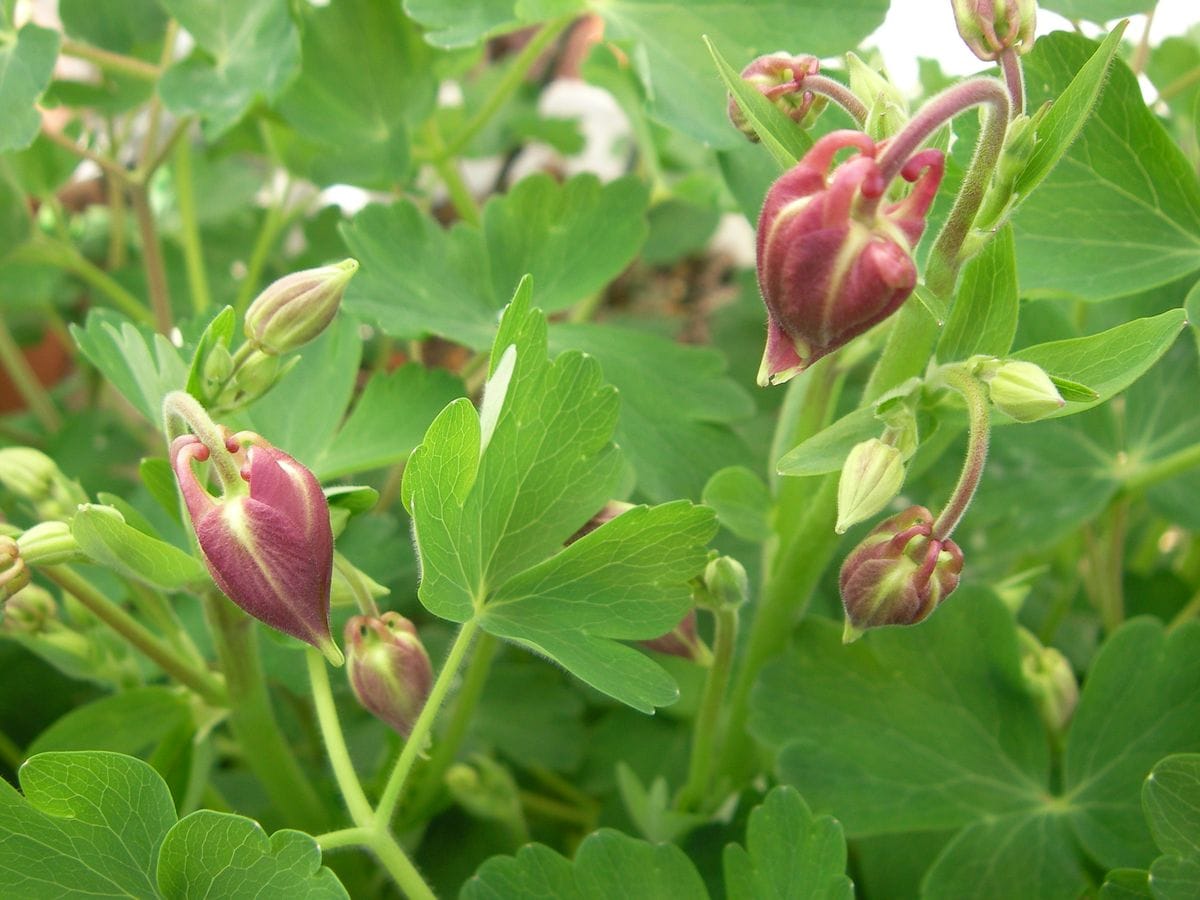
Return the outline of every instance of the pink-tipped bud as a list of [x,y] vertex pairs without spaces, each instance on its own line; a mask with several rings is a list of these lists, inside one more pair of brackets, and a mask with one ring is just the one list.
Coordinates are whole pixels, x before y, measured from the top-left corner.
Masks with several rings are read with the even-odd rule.
[[244,322],[246,335],[253,346],[265,353],[275,355],[295,350],[317,337],[332,321],[340,305],[346,286],[359,267],[355,259],[347,259],[341,263],[297,272],[279,279],[270,285],[255,299],[246,312]]
[[215,499],[198,481],[191,462],[207,460],[210,451],[193,434],[175,438],[171,446],[171,461],[202,553],[216,585],[235,603],[253,617],[278,630],[319,648],[335,666],[342,663],[342,655],[330,635],[329,609],[333,559],[333,540],[327,501],[315,476],[289,455],[253,435],[246,449],[230,438],[229,450],[245,457],[240,473],[249,490]]
[[429,695],[433,679],[432,665],[413,624],[398,613],[387,611],[378,617],[354,616],[346,623],[345,636],[348,657],[347,672],[352,690],[362,706],[403,736],[408,737]]
[[[944,154],[932,148],[920,151],[908,160],[899,174],[915,185],[907,198],[886,206],[879,203],[888,186],[875,159],[881,146],[862,132],[838,131],[819,139],[800,162],[777,180],[769,190],[757,226],[757,263],[760,288],[768,311],[768,339],[757,382],[763,386],[782,383],[894,313],[911,294],[918,279],[912,252],[924,229],[926,216],[944,171]],[[830,171],[835,154],[846,147],[860,151]]]
[[1035,0],[951,0],[957,28],[962,38],[972,52],[981,60],[994,61],[1009,47],[1020,53],[1028,52],[1034,41],[1037,5]]
[[935,540],[932,536],[933,517],[925,507],[914,506],[881,523],[851,552],[841,568],[839,586],[847,618],[845,640],[853,641],[869,628],[890,625],[910,625],[922,621],[957,587],[963,563],[962,552],[952,540]]
[[[804,78],[819,73],[819,60],[811,55],[792,55],[785,52],[777,52],[756,58],[741,71],[741,78],[773,102],[778,109],[802,127],[808,127],[828,102],[803,88]],[[758,142],[759,137],[734,97],[729,95],[727,111],[730,122],[751,141]]]

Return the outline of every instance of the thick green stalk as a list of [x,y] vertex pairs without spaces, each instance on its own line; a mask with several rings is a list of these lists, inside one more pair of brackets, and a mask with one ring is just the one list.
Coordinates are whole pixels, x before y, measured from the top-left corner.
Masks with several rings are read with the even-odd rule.
[[20,248],[15,254],[21,258],[56,266],[76,276],[107,297],[117,309],[135,321],[153,325],[154,317],[137,297],[84,257],[73,246],[58,239],[42,236]]
[[378,827],[386,829],[394,814],[411,770],[430,735],[435,721],[463,662],[476,632],[479,628],[479,618],[475,616],[463,624],[451,647],[425,704],[392,770],[376,808],[375,819]]
[[738,627],[738,610],[734,606],[715,611],[715,631],[712,663],[708,670],[700,707],[693,726],[693,735],[688,777],[676,803],[681,810],[703,809],[708,799],[713,761],[720,740],[719,727],[726,694],[729,684]]
[[150,207],[147,188],[143,185],[134,185],[130,191],[131,200],[141,239],[142,256],[156,329],[163,334],[169,334],[173,326],[173,319],[162,249],[153,213]]
[[67,566],[48,566],[40,569],[48,578],[72,595],[90,612],[124,638],[132,646],[182,684],[192,690],[210,704],[216,706],[225,705],[229,700],[225,689],[211,673],[198,669],[181,659],[175,648],[164,642],[93,586],[89,581]]
[[335,779],[351,817],[356,825],[365,828],[371,825],[373,812],[353,765],[340,724],[323,655],[313,647],[305,651],[313,699],[321,734]]
[[229,693],[231,728],[243,751],[245,761],[289,826],[312,832],[326,826],[329,817],[309,778],[296,760],[291,746],[280,730],[270,699],[260,657],[254,621],[215,590],[205,596],[205,607]]
[[30,411],[46,431],[52,433],[58,430],[62,422],[56,406],[49,394],[36,375],[8,327],[3,315],[0,315],[0,363]]
[[1200,444],[1193,444],[1152,463],[1137,468],[1124,480],[1122,488],[1125,493],[1131,495],[1140,493],[1154,486],[1200,466]]
[[204,259],[203,248],[197,221],[192,165],[192,147],[186,138],[179,141],[175,151],[174,181],[182,228],[182,243],[192,308],[198,314],[202,314],[211,306],[211,301]]
[[83,59],[105,70],[135,77],[147,81],[156,82],[163,73],[159,67],[137,58],[105,50],[65,37],[60,45],[62,54]]

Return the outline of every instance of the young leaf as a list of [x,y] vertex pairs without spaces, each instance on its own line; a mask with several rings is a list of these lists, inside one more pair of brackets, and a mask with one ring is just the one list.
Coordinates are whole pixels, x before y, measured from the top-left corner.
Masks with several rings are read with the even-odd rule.
[[1005,225],[980,253],[964,266],[954,302],[937,347],[937,359],[942,362],[964,360],[976,354],[1003,356],[1009,351],[1016,331],[1020,299],[1018,290],[1015,248],[1011,226]]
[[215,139],[235,124],[258,97],[274,98],[287,86],[300,65],[300,37],[285,0],[251,0],[232,6],[220,0],[161,0],[164,7],[194,39],[198,50],[170,67],[161,78],[158,89],[166,107],[178,116],[197,115],[204,120],[207,134]]
[[144,533],[127,524],[117,509],[85,503],[71,520],[71,532],[83,552],[97,562],[122,575],[164,590],[179,590],[207,582],[208,576],[205,567],[196,558],[174,546]]
[[747,468],[735,466],[720,470],[711,477],[703,491],[703,503],[714,509],[721,525],[742,539],[762,543],[770,536],[771,530],[769,520],[771,500],[768,488],[757,474]]
[[28,898],[79,898],[103,896],[156,897],[154,870],[161,841],[176,820],[175,808],[165,783],[146,762],[106,751],[44,753],[27,761],[18,772],[24,797],[6,782],[0,781],[0,832],[6,836],[0,844],[0,890],[5,896]]
[[294,898],[298,900],[348,900],[349,895],[332,871],[321,865],[321,853],[315,839],[301,832],[284,828],[269,836],[256,821],[237,815],[200,810],[185,817],[173,826],[163,839],[157,866],[157,883],[163,898],[266,896]]
[[602,829],[588,836],[579,847],[574,860],[570,861],[542,844],[525,845],[514,857],[497,857],[487,861],[463,887],[462,900],[505,900],[516,897],[553,897],[557,900],[610,900],[617,897],[653,897],[657,900],[707,900],[708,894],[693,864],[679,848],[670,844],[653,844],[635,839],[611,829]]
[[73,710],[41,733],[28,749],[29,756],[51,751],[102,750],[138,756],[160,742],[179,726],[191,721],[191,712],[185,695],[177,690],[161,686],[145,686],[110,695]]
[[787,898],[791,900],[830,900],[854,897],[853,884],[845,873],[847,855],[841,825],[829,815],[815,817],[798,792],[787,786],[778,786],[749,814],[745,849],[737,844],[727,845],[724,852],[726,894],[729,900],[754,900],[767,897]]
[[221,345],[228,349],[234,335],[238,318],[232,306],[226,306],[209,322],[197,343],[192,358],[186,384],[186,391],[203,404],[208,400],[205,380],[204,365],[214,347]]
[[156,426],[160,423],[163,396],[172,391],[183,389],[188,379],[188,371],[177,351],[164,336],[140,330],[121,314],[101,309],[94,309],[89,312],[84,328],[72,324],[71,333],[82,353],[131,404]]
[[530,280],[525,280],[504,315],[492,355],[492,372],[480,414],[465,399],[452,402],[434,422],[406,466],[401,496],[412,517],[422,563],[421,602],[435,614],[461,623],[478,616],[486,630],[557,660],[580,679],[645,712],[673,700],[677,691],[670,677],[646,656],[615,641],[653,638],[673,627],[691,603],[687,580],[704,565],[704,546],[715,528],[710,512],[684,502],[631,510],[563,550],[563,544],[615,494],[622,463],[611,438],[617,415],[617,395],[603,383],[595,360],[573,351],[547,360],[546,322],[540,311],[530,310]]
[[0,153],[23,149],[32,143],[41,125],[41,114],[35,105],[49,85],[61,38],[57,31],[26,23],[17,33],[15,40],[0,47]]
[[877,416],[873,405],[868,405],[846,415],[788,452],[778,461],[777,470],[780,475],[795,476],[816,475],[839,471],[851,449],[859,443],[873,437],[878,437],[884,425]]

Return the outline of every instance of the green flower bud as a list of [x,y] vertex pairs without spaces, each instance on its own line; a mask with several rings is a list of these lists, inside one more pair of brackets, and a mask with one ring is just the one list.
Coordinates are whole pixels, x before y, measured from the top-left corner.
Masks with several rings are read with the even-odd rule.
[[75,539],[68,523],[60,521],[40,523],[28,529],[16,540],[22,557],[31,565],[56,565],[86,559]]
[[1041,717],[1052,734],[1063,735],[1070,721],[1079,699],[1079,685],[1070,663],[1058,649],[1042,646],[1038,639],[1024,628],[1019,633],[1022,654],[1021,669],[1027,687],[1033,697]]
[[1038,365],[1024,361],[1014,360],[1002,362],[989,373],[986,367],[981,376],[988,384],[991,401],[996,408],[1019,422],[1034,422],[1062,409],[1065,402],[1047,374]]
[[3,609],[3,618],[0,622],[0,631],[9,634],[34,634],[45,630],[48,624],[58,620],[58,608],[53,596],[46,590],[37,585],[28,585],[25,589],[5,603]]
[[703,580],[706,592],[719,607],[736,608],[748,601],[749,589],[747,573],[739,561],[729,556],[720,556],[711,560],[706,567]]
[[0,602],[14,596],[29,584],[31,577],[29,570],[20,553],[20,549],[16,541],[12,537],[4,536],[0,538]]
[[495,761],[481,754],[474,754],[471,764],[458,763],[447,770],[445,777],[446,786],[457,803],[473,817],[505,823],[522,833],[525,828],[517,784],[508,770]]
[[996,61],[1004,50],[1011,48],[1023,54],[1033,47],[1037,6],[1035,0],[951,0],[958,30],[965,43],[978,58],[985,61]]
[[900,449],[875,438],[856,444],[847,457],[843,466],[838,487],[838,516],[835,529],[840,535],[853,525],[870,518],[885,508],[899,492],[904,482],[905,470]]
[[348,259],[338,264],[297,272],[279,279],[266,288],[252,303],[245,315],[245,333],[252,345],[268,354],[277,355],[295,350],[317,337],[330,323],[338,310],[347,284],[358,268],[357,260]]
[[9,447],[0,450],[0,483],[13,494],[31,503],[40,519],[68,519],[74,514],[76,506],[87,501],[87,496],[80,485],[63,474],[53,459],[40,451],[27,447]]
[[885,74],[872,68],[854,53],[847,53],[846,57],[849,73],[850,90],[867,106],[868,114],[863,129],[869,136],[878,141],[890,137],[899,132],[908,121],[908,107],[903,95],[891,82]]

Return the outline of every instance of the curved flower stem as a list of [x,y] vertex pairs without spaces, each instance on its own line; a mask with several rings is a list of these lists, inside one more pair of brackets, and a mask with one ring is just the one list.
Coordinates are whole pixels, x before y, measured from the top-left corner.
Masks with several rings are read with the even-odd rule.
[[452,716],[425,766],[420,773],[420,780],[412,797],[411,806],[414,816],[419,816],[436,797],[442,784],[443,775],[455,757],[472,719],[477,705],[486,684],[492,661],[499,648],[499,640],[484,632],[477,642],[455,702]]
[[962,471],[950,498],[932,526],[932,540],[943,541],[949,538],[961,520],[972,500],[984,470],[988,448],[990,428],[990,411],[983,387],[975,377],[960,368],[950,368],[945,375],[947,383],[961,394],[966,402],[968,417],[968,446]]
[[802,85],[803,90],[822,96],[834,102],[853,118],[860,128],[865,126],[868,114],[867,108],[855,94],[839,82],[826,76],[816,75],[807,75],[803,78]]
[[306,648],[306,658],[313,699],[320,731],[333,772],[346,806],[355,824],[364,828],[372,823],[373,812],[353,765],[340,724],[323,655],[314,648]]
[[1025,96],[1023,71],[1019,56],[1014,48],[1008,47],[1001,54],[999,61],[1009,95],[1010,101],[1010,119],[1014,119],[1023,114],[1025,107]]
[[367,845],[372,838],[373,832],[370,828],[362,827],[351,827],[327,832],[314,837],[322,852],[350,847],[362,847]]
[[267,689],[253,620],[218,592],[212,591],[205,595],[205,609],[226,681],[230,700],[230,725],[243,750],[246,763],[265,789],[272,802],[290,825],[311,832],[326,825],[328,813],[279,728]]
[[227,491],[241,491],[244,484],[241,478],[239,465],[226,446],[226,437],[224,431],[212,421],[207,412],[199,402],[185,391],[173,391],[164,398],[163,406],[164,430],[169,444],[176,438],[191,431],[209,451],[209,459],[213,464],[223,488]]
[[678,797],[677,807],[684,810],[700,809],[704,804],[710,785],[712,762],[719,741],[718,728],[729,683],[738,627],[738,610],[734,607],[716,609],[713,657],[706,679],[700,708],[695,719],[688,778]]
[[399,802],[408,777],[431,732],[437,716],[479,627],[479,618],[475,616],[463,624],[451,647],[425,704],[392,770],[375,811],[375,822],[379,828],[387,828]]
[[89,611],[165,672],[193,691],[211,705],[222,706],[230,702],[225,689],[217,678],[207,671],[195,667],[183,660],[177,650],[160,639],[70,567],[60,565],[41,568],[42,573],[73,596]]

